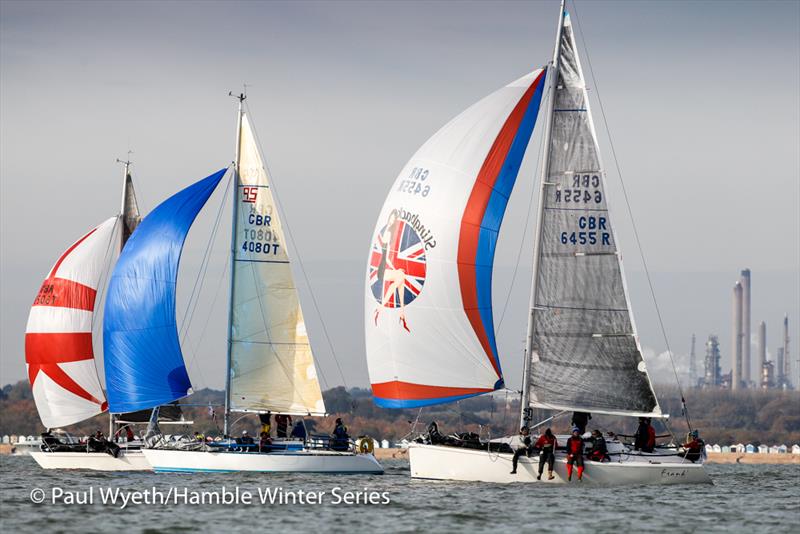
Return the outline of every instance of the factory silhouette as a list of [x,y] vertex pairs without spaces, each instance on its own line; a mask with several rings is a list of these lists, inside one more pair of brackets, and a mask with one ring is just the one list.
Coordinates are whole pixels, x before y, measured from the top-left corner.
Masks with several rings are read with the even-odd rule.
[[767,360],[767,327],[764,321],[759,322],[757,342],[757,362],[753,362],[751,351],[751,273],[749,269],[743,269],[733,288],[732,301],[731,347],[730,361],[732,370],[726,374],[722,374],[720,362],[722,358],[718,335],[710,334],[705,345],[704,373],[698,377],[695,350],[696,337],[692,334],[689,368],[691,382],[695,387],[709,389],[729,389],[733,391],[748,389],[776,389],[789,390],[795,388],[791,382],[789,339],[789,320],[786,314],[783,319],[781,345],[777,347],[775,361]]

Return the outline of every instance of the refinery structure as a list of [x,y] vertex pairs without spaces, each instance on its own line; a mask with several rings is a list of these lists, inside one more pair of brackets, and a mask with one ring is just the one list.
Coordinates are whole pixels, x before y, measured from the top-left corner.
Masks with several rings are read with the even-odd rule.
[[768,360],[767,326],[764,320],[760,321],[758,325],[755,361],[752,356],[751,301],[751,270],[743,269],[733,287],[731,320],[730,373],[722,374],[721,365],[723,359],[717,334],[710,334],[705,345],[704,370],[703,375],[698,377],[695,351],[696,337],[692,335],[689,363],[689,372],[692,383],[701,388],[712,388],[737,390],[748,389],[794,389],[791,380],[789,338],[789,316],[784,314],[780,342],[775,352],[775,360]]

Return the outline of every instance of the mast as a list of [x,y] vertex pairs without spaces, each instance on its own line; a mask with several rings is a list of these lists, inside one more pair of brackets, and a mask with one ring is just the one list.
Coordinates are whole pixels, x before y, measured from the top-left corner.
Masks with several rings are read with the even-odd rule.
[[[129,169],[131,164],[130,157],[131,151],[129,150],[127,154],[127,158],[124,161],[117,158],[115,162],[123,164],[123,176],[120,209],[118,219],[121,226],[119,252],[121,252],[124,247],[127,240],[125,229],[125,224],[127,193],[127,184],[129,173]],[[113,438],[114,428],[114,417],[110,410],[108,411],[109,416],[108,437],[109,441]]]
[[237,95],[229,94],[238,100],[237,126],[235,156],[233,169],[234,175],[234,184],[232,198],[233,203],[232,210],[231,245],[230,270],[229,304],[228,323],[227,352],[225,394],[225,405],[223,435],[227,437],[229,433],[230,406],[231,392],[231,370],[233,326],[233,300],[236,245],[236,223],[238,219],[239,187],[239,171],[243,109],[243,101],[247,98],[244,92]]
[[521,426],[529,425],[532,415],[529,407],[530,395],[530,384],[531,364],[535,318],[535,307],[537,291],[537,281],[539,268],[540,250],[544,209],[545,182],[549,174],[551,139],[551,133],[555,100],[555,92],[557,86],[561,36],[565,11],[565,0],[561,1],[553,59],[549,67],[549,94],[550,99],[548,103],[544,137],[545,151],[541,168],[539,197],[537,203],[537,217],[536,236],[534,244],[534,258],[528,323],[525,353],[521,403],[520,408],[520,422]]

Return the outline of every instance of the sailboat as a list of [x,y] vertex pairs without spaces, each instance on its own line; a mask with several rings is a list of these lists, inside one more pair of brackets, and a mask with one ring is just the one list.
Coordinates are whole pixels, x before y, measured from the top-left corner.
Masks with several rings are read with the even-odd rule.
[[[136,199],[129,161],[124,162],[122,197],[119,214],[106,220],[76,241],[60,256],[42,284],[31,308],[26,329],[25,348],[28,376],[39,416],[48,433],[80,422],[107,411],[108,405],[100,383],[94,356],[93,329],[97,297],[110,264],[121,250],[141,219]],[[149,470],[149,465],[139,448],[123,447],[117,458],[105,452],[93,452],[58,430],[55,436],[47,436],[40,450],[30,453],[41,467],[48,469]],[[113,422],[111,418],[109,431],[113,431]]]
[[[664,418],[647,372],[632,315],[616,237],[609,215],[605,177],[571,19],[561,2],[553,61],[477,102],[438,131],[410,159],[397,178],[379,216],[368,261],[365,297],[365,333],[367,357],[374,401],[383,408],[413,408],[456,401],[506,388],[495,336],[492,303],[493,260],[501,222],[538,116],[544,119],[544,155],[539,178],[540,187],[520,418],[522,425],[531,425],[532,407],[560,412],[587,412],[632,417]],[[517,474],[512,474],[512,454],[484,443],[475,449],[438,444],[428,434],[408,446],[412,478],[497,482],[567,483],[566,452],[557,450],[554,479],[537,482],[538,459],[521,457]],[[691,462],[675,448],[659,448],[645,454],[616,439],[607,440],[611,462],[587,462],[582,482],[608,484],[710,483],[702,461]],[[518,437],[501,438],[507,452]]]
[[[279,414],[309,416],[325,415],[325,407],[287,250],[284,232],[267,174],[248,114],[242,108],[243,93],[239,98],[235,163],[232,168],[234,184],[232,216],[230,295],[229,301],[224,442],[196,443],[187,448],[152,447],[144,449],[144,454],[154,471],[221,471],[383,473],[373,455],[313,446],[311,440],[277,440],[264,451],[230,439],[236,421],[231,421],[233,414]],[[197,215],[228,171],[223,169],[167,198],[142,221],[120,256],[109,283],[103,325],[105,368],[110,412],[116,413],[150,409],[190,395],[193,389],[182,354],[175,312],[178,269],[183,243]]]

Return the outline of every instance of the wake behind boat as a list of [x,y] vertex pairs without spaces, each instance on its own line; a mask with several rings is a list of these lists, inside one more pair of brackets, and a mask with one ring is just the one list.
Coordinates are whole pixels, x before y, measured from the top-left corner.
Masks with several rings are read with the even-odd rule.
[[[530,427],[533,408],[587,415],[591,413],[640,418],[665,420],[646,369],[627,294],[618,244],[609,212],[603,167],[571,19],[561,3],[553,61],[544,69],[536,70],[481,100],[448,123],[419,149],[399,174],[379,216],[368,261],[365,300],[366,349],[374,400],[382,408],[413,408],[451,402],[505,388],[495,336],[492,303],[493,258],[503,216],[540,110],[540,102],[545,101],[544,157],[542,163],[520,419],[524,430]],[[609,484],[709,483],[696,440],[687,448],[624,443],[614,438],[595,437],[595,444],[605,442],[608,454],[584,459],[583,426],[555,447],[555,435],[540,449],[552,451],[553,475],[540,481],[565,482],[576,463],[578,480]],[[501,443],[483,443],[475,437],[444,440],[432,431],[408,447],[412,477],[495,482],[538,482],[539,468],[529,456],[541,448],[506,437]],[[512,473],[515,448],[524,448],[516,473]]]
[[[243,110],[244,95],[239,95],[232,217],[230,289],[223,440],[216,442],[199,441],[171,446],[161,443],[153,427],[144,454],[155,471],[224,471],[378,473],[384,472],[368,448],[356,451],[347,439],[335,446],[316,445],[310,440],[273,442],[265,426],[256,448],[250,439],[230,440],[233,430],[232,414],[259,414],[266,422],[273,413],[285,416],[323,416],[326,412],[277,206],[248,115]],[[142,222],[124,250],[111,277],[105,311],[104,338],[109,405],[114,413],[154,408],[191,394],[192,387],[182,354],[175,315],[175,295],[180,257],[184,241],[195,219],[228,170],[223,169],[170,197],[152,211]],[[147,313],[129,313],[140,309]]]

